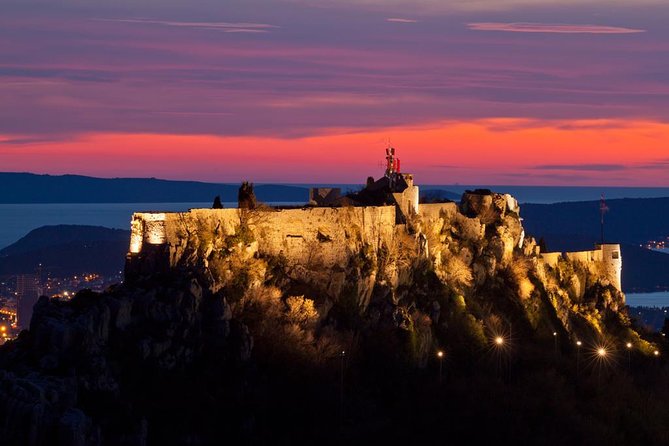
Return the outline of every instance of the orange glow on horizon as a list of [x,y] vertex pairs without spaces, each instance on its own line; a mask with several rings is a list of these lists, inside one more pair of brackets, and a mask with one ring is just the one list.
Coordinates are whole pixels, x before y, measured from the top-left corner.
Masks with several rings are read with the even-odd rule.
[[566,121],[543,121],[501,118],[460,122],[443,122],[420,126],[383,128],[370,130],[341,129],[325,130],[318,135],[299,138],[248,136],[184,135],[101,133],[84,135],[72,140],[35,142],[18,145],[1,143],[18,137],[0,136],[0,170],[58,174],[69,173],[104,177],[152,177],[223,182],[236,182],[246,178],[258,182],[310,183],[363,183],[368,175],[381,176],[383,151],[388,140],[396,147],[404,170],[416,174],[418,184],[481,184],[669,186],[669,175],[666,167],[669,162],[669,124],[650,121],[586,120]]

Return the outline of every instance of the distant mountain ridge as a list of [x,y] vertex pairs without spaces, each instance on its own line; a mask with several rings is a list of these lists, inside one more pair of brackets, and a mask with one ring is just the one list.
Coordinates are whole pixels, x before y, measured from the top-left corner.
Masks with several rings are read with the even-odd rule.
[[[214,196],[220,196],[223,202],[237,201],[238,185],[185,181],[164,180],[152,178],[99,178],[75,175],[40,175],[28,173],[0,173],[0,203],[5,204],[32,203],[140,203],[195,202],[213,202]],[[306,202],[308,198],[308,189],[304,187],[280,185],[256,185],[255,192],[259,200],[267,202]]]
[[[554,238],[573,241],[578,240],[584,244],[579,249],[590,249],[593,243],[600,240],[601,227],[600,222],[600,201],[585,201],[581,202],[567,202],[551,204],[525,204],[520,208],[527,233],[536,237]],[[605,215],[604,236],[607,241],[619,243],[640,244],[655,238],[665,237],[669,235],[669,222],[666,218],[669,213],[669,198],[637,198],[606,200],[608,211]],[[571,249],[575,249],[572,243]]]
[[32,231],[16,242],[0,251],[0,276],[7,275],[32,273],[40,263],[43,270],[52,272],[57,276],[67,276],[89,271],[106,275],[118,274],[123,269],[131,231],[91,226],[70,225],[42,226]]

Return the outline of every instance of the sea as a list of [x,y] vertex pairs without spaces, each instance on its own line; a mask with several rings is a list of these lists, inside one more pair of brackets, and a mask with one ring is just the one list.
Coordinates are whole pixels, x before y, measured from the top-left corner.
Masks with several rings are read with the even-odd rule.
[[653,292],[649,293],[630,293],[626,294],[626,302],[629,307],[653,307],[660,308],[669,307],[669,292]]

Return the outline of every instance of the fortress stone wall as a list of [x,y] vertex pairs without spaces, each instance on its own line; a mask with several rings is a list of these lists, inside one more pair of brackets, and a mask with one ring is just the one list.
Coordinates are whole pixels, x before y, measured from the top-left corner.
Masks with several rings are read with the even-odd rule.
[[181,213],[134,213],[132,221],[130,256],[138,255],[146,245],[167,245],[170,249],[172,267],[178,262],[180,248],[184,248],[189,238],[195,235],[201,238],[208,236],[220,240],[239,234],[241,226],[246,226],[259,241],[257,249],[260,254],[285,257],[299,263],[317,260],[325,266],[332,266],[344,260],[353,248],[352,243],[368,245],[372,250],[377,250],[381,242],[392,238],[396,227],[396,206],[379,206],[375,207],[344,207],[340,208],[310,207],[299,209],[275,209],[269,208],[256,210],[234,209],[194,209]]
[[598,245],[597,249],[589,251],[567,252],[563,253],[559,252],[545,253],[541,254],[544,263],[553,268],[557,267],[559,260],[563,258],[572,262],[580,262],[587,266],[595,274],[603,274],[617,290],[622,291],[622,286],[621,282],[622,276],[622,258],[621,249],[619,244],[604,244]]
[[[285,209],[263,208],[254,210],[238,209],[194,209],[180,213],[147,212],[133,214],[129,261],[141,262],[141,254],[146,247],[159,246],[166,248],[170,267],[178,266],[194,236],[199,240],[197,246],[206,246],[205,259],[211,251],[225,248],[220,244],[243,236],[242,226],[251,232],[255,243],[252,251],[262,255],[285,258],[289,263],[314,275],[313,270],[334,271],[343,266],[353,257],[366,250],[374,257],[384,245],[392,246],[406,225],[397,223],[397,205],[344,207],[308,207],[297,209]],[[453,220],[456,213],[464,211],[487,214],[489,209],[497,210],[503,216],[505,212],[519,213],[517,202],[511,196],[495,194],[491,199],[484,195],[473,194],[464,197],[462,203],[417,204],[412,198],[410,208],[415,211],[424,228],[441,231],[440,225]],[[622,259],[619,244],[605,244],[592,251],[541,254],[544,263],[555,269],[561,259],[585,264],[594,274],[605,277],[612,285],[621,290]],[[522,234],[518,247],[523,248]],[[244,243],[241,239],[234,243]]]
[[[299,209],[269,209],[249,211],[235,208],[223,209],[192,209],[183,213],[141,212],[132,215],[130,254],[139,254],[145,245],[179,245],[192,231],[208,231],[223,236],[234,235],[243,221],[259,233],[263,242],[259,249],[262,254],[277,255],[281,254],[292,257],[303,257],[307,247],[316,243],[341,242],[356,235],[364,242],[376,248],[380,240],[393,236],[396,227],[395,206],[370,206],[333,208],[325,207],[307,207]],[[417,205],[418,213],[425,221],[436,220],[444,214],[451,217],[458,212],[457,203],[438,203]]]

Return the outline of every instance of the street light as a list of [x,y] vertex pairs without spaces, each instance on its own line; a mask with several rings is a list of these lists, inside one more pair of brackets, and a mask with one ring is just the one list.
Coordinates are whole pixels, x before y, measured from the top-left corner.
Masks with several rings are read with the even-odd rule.
[[628,371],[631,371],[631,352],[633,345],[631,342],[627,342],[626,344],[628,360]]
[[558,341],[557,332],[554,331],[553,334],[554,340],[554,344],[555,356],[557,360],[558,352]]
[[603,346],[596,347],[595,353],[597,361],[598,377],[598,385],[601,385],[601,379],[602,369],[609,363],[608,353],[607,349]]
[[444,352],[440,350],[440,351],[437,352],[437,356],[439,359],[439,384],[441,387],[442,381],[443,361],[444,356]]
[[580,351],[582,344],[583,343],[579,340],[577,340],[576,343],[577,348],[576,367],[577,377],[578,379],[580,368]]
[[501,336],[497,336],[494,341],[495,341],[496,344],[500,346],[504,344],[504,340]]

